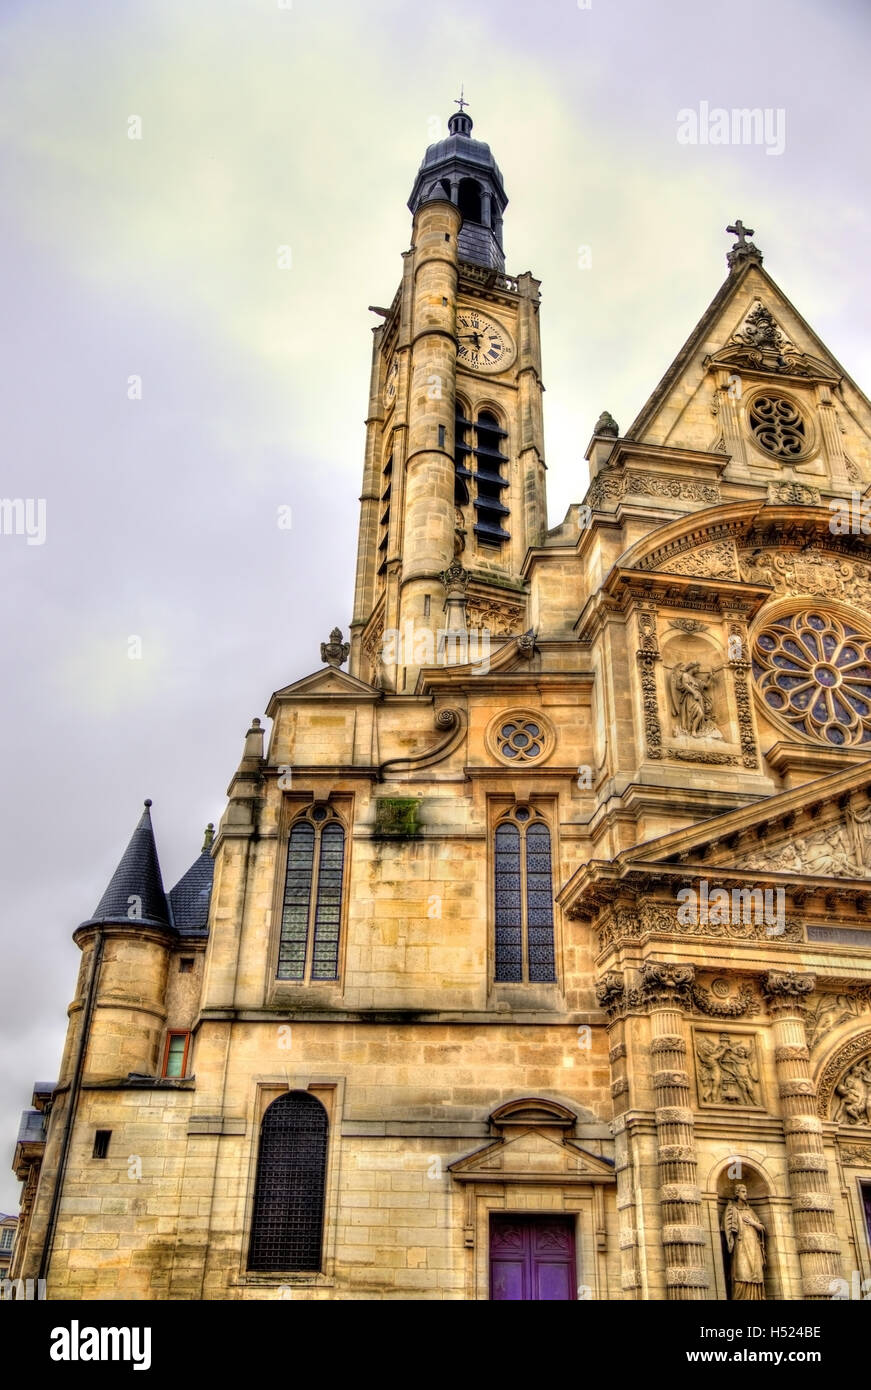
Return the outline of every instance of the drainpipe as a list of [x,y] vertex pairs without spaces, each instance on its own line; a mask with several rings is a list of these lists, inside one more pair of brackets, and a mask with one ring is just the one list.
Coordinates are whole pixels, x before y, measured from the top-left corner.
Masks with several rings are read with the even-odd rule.
[[64,1131],[39,1271],[39,1279],[46,1279],[51,1258],[59,1208],[73,1127],[81,1086],[83,1068],[94,1008],[98,976],[101,964],[104,944],[104,933],[98,929],[88,987],[70,1090]]

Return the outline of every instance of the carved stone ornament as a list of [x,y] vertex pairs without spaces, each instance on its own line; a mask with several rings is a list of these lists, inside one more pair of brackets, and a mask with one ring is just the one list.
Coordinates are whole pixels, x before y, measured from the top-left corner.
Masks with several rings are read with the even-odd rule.
[[735,1186],[733,1197],[726,1206],[722,1225],[729,1257],[731,1293],[733,1301],[761,1301],[765,1299],[764,1281],[766,1229],[747,1199],[747,1187],[740,1183]]
[[769,585],[779,594],[792,595],[808,594],[821,597],[840,599],[867,611],[871,605],[871,568],[863,561],[844,560],[843,556],[813,547],[801,551],[760,548],[740,556],[741,576],[746,582]]
[[[723,367],[773,375],[832,381],[836,376],[825,363],[798,348],[779,327],[769,309],[760,301],[756,301],[739,328],[725,345],[705,360],[705,367]],[[733,264],[731,257],[739,255],[738,247],[727,259]]]
[[864,1167],[871,1166],[871,1144],[863,1145],[843,1144],[838,1147],[843,1164],[847,1165]]
[[835,1101],[832,1111],[832,1119],[842,1124],[867,1127],[871,1126],[871,1055],[866,1055],[845,1072],[835,1087]]
[[699,985],[694,985],[692,992],[693,1005],[698,1012],[713,1018],[734,1018],[757,1012],[758,1001],[753,989],[744,982],[740,985],[735,995],[731,995],[728,982],[723,980],[715,980],[709,990]]
[[467,601],[467,610],[469,626],[472,630],[485,631],[496,637],[517,635],[522,632],[526,618],[525,607],[521,604],[486,599],[469,593]]
[[[857,1062],[866,1061],[871,1054],[871,1031],[866,1030],[851,1038],[839,1048],[829,1060],[820,1076],[817,1087],[817,1113],[821,1118],[835,1117],[836,1107],[840,1116],[845,1095],[837,1093],[837,1087]],[[855,1103],[851,1103],[851,1108],[859,1114],[857,1091]],[[852,1124],[861,1122],[842,1117],[841,1123]]]
[[595,436],[609,436],[615,438],[619,437],[619,427],[614,419],[608,411],[603,411],[597,421],[593,432]]
[[770,484],[768,490],[768,503],[774,503],[798,505],[821,505],[821,495],[820,488],[793,481]]
[[585,499],[587,506],[596,509],[601,508],[605,502],[615,502],[629,495],[701,502],[710,505],[715,505],[721,501],[720,489],[716,482],[708,483],[690,479],[679,479],[664,475],[610,469],[599,473],[592,481]]
[[440,573],[440,577],[448,596],[455,594],[465,595],[471,575],[456,559],[447,569]]
[[871,877],[871,806],[864,812],[848,809],[846,819],[821,828],[807,835],[795,837],[777,850],[760,851],[735,860],[735,868],[797,873],[808,876],[862,878]]
[[704,1104],[759,1108],[760,1104],[759,1074],[755,1037],[750,1034],[718,1033],[698,1031],[695,1038],[696,1069],[700,1099]]
[[816,981],[814,976],[793,971],[767,971],[763,978],[762,990],[770,1012],[780,1009],[787,1009],[791,1011],[800,1006],[815,991]]
[[619,909],[604,918],[598,929],[600,952],[626,940],[641,940],[651,936],[680,937],[700,936],[721,939],[750,940],[763,940],[773,945],[803,942],[806,938],[800,922],[787,920],[782,931],[772,937],[770,926],[760,921],[740,921],[732,913],[728,922],[678,921],[678,906],[646,902],[638,910]]
[[722,739],[723,735],[712,718],[713,702],[708,692],[713,679],[713,671],[703,669],[698,661],[678,662],[669,672],[669,688],[671,711],[674,721],[671,734],[676,738],[707,739]]
[[688,618],[674,618],[669,623],[669,627],[676,629],[690,635],[698,633],[706,630],[706,624],[700,620]]
[[643,711],[647,756],[652,759],[662,759],[662,734],[659,716],[659,708],[655,664],[660,659],[655,612],[641,610],[638,614],[639,637],[640,645],[637,654]]
[[807,1014],[806,1021],[806,1031],[809,1047],[813,1047],[845,1022],[858,1018],[871,1008],[871,986],[864,986],[853,992],[828,992],[817,995]]
[[665,572],[711,579],[740,580],[737,556],[733,540],[723,540],[688,548],[684,542],[676,540],[640,560],[637,566],[639,570],[659,570]]
[[695,976],[695,968],[691,965],[681,965],[670,962],[646,961],[641,966],[640,977],[640,988],[643,1001],[650,1006],[687,1006],[691,1001],[691,990]]
[[321,660],[326,664],[332,667],[339,668],[346,662],[350,651],[350,644],[342,641],[342,631],[337,627],[330,632],[330,642],[322,643],[320,647]]

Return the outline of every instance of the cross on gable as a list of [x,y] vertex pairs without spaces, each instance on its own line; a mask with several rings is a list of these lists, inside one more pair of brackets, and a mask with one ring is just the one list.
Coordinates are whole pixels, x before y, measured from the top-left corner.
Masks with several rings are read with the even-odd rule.
[[464,86],[461,86],[461,97],[454,100],[454,104],[458,105],[461,114],[469,103],[464,100]]
[[738,246],[743,247],[746,245],[746,238],[755,235],[754,229],[745,228],[741,219],[737,219],[735,224],[727,226],[726,231],[730,234],[734,234],[738,239]]

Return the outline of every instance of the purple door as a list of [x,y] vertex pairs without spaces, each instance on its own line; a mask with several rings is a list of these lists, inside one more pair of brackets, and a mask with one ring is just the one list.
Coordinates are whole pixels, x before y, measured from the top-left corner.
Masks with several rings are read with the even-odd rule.
[[572,1217],[493,1214],[490,1219],[490,1300],[529,1300],[566,1301],[575,1299],[575,1267],[574,1222]]
[[862,1192],[865,1217],[869,1244],[871,1244],[871,1184],[862,1183]]

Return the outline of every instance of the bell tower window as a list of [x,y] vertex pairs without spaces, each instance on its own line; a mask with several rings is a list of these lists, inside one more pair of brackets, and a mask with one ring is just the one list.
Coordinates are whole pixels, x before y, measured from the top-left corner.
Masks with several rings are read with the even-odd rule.
[[510,511],[504,500],[509,483],[502,470],[510,461],[506,448],[507,432],[501,428],[496,417],[491,411],[480,410],[474,428],[475,444],[472,451],[475,460],[476,514],[474,531],[481,545],[498,548],[511,538],[505,527]]
[[464,221],[482,224],[482,204],[481,187],[475,179],[464,178],[459,181],[457,202]]
[[391,450],[382,470],[380,505],[379,528],[378,564],[377,573],[382,580],[387,568],[387,554],[389,538],[390,504],[392,485],[393,455]]

